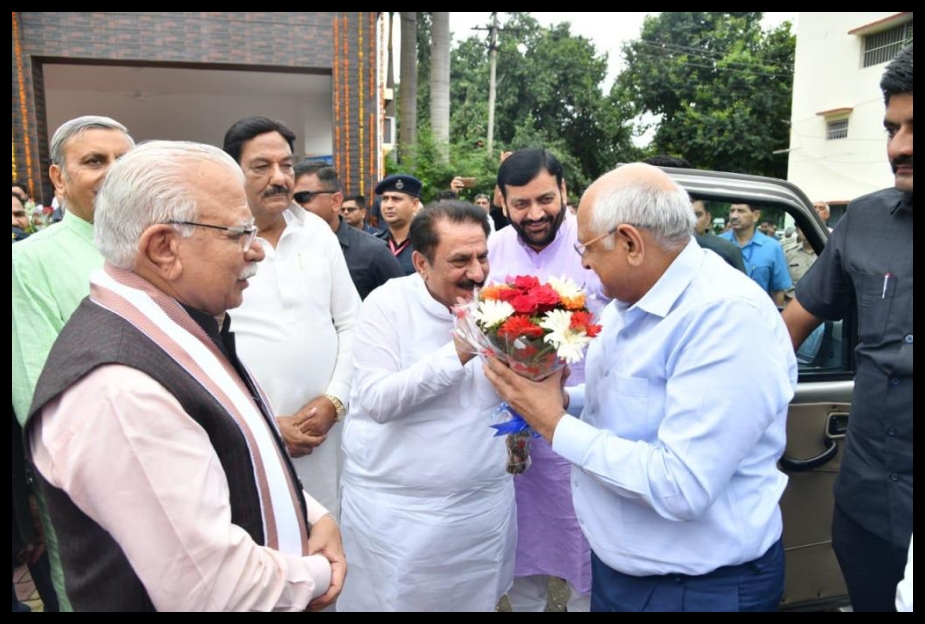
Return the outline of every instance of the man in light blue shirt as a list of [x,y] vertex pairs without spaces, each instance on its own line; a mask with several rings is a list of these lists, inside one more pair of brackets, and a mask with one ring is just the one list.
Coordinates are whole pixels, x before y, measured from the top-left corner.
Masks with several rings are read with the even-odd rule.
[[776,239],[757,231],[756,226],[760,218],[761,211],[746,204],[731,204],[729,212],[730,231],[722,233],[720,237],[733,242],[740,248],[747,274],[771,296],[777,306],[782,307],[785,303],[785,294],[793,285],[789,274],[787,262],[781,246]]
[[585,268],[595,270],[612,301],[601,316],[602,334],[589,346],[584,385],[561,392],[561,374],[536,384],[518,376],[497,359],[488,361],[486,373],[498,391],[561,455],[573,463],[572,484],[576,513],[593,550],[592,610],[768,611],[777,609],[783,590],[784,572],[779,501],[788,480],[776,465],[784,450],[787,409],[796,387],[797,365],[787,331],[773,302],[754,282],[715,255],[700,249],[692,238],[694,220],[687,193],[658,168],[635,163],[610,172],[589,187],[580,204],[577,248]]

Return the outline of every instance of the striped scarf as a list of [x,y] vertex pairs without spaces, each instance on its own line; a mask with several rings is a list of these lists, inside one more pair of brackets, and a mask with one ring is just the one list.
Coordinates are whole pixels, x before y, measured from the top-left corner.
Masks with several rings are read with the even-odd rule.
[[[292,480],[287,460],[276,441],[278,434],[269,428],[276,426],[272,413],[265,418],[233,366],[203,330],[178,302],[157,289],[135,273],[107,265],[92,274],[90,297],[93,302],[126,320],[156,344],[224,407],[240,428],[247,442],[254,471],[253,475],[259,494],[266,546],[288,555],[307,556],[308,531],[297,497],[298,484]],[[265,406],[271,406],[262,390],[255,384]]]

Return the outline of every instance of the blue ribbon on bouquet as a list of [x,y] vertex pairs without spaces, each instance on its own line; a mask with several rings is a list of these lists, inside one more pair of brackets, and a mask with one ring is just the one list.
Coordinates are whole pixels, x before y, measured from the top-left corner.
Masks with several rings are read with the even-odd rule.
[[503,423],[489,425],[496,430],[495,437],[531,431],[534,437],[539,437],[539,434],[531,430],[529,425],[520,414],[515,411],[508,403],[502,402],[499,407],[492,415],[496,417],[505,412],[511,417]]

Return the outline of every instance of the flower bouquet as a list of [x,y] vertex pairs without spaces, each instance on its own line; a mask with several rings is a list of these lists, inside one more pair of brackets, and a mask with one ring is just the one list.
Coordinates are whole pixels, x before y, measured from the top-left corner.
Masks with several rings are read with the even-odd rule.
[[[535,381],[544,379],[569,363],[581,361],[586,345],[600,332],[600,326],[593,323],[592,315],[586,306],[585,295],[576,283],[568,279],[549,278],[546,284],[531,276],[518,276],[503,283],[491,284],[476,292],[471,302],[456,307],[456,334],[477,353],[498,357],[520,375]],[[530,465],[529,451],[533,433],[526,421],[505,403],[498,410],[506,416],[505,422],[492,425],[496,430],[495,435],[507,435],[508,460],[507,470],[512,474],[522,474]]]

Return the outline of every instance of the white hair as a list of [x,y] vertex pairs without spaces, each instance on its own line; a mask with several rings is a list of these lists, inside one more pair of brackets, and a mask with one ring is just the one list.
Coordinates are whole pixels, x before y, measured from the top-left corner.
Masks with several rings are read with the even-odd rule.
[[65,144],[73,137],[90,129],[117,130],[123,132],[131,146],[135,144],[126,127],[122,124],[108,117],[102,116],[87,115],[70,120],[61,125],[55,132],[50,143],[50,155],[52,163],[61,169],[62,175],[67,176],[66,171]]
[[[138,251],[138,243],[144,231],[152,225],[174,221],[196,221],[199,213],[194,196],[196,191],[191,174],[194,163],[209,162],[223,166],[244,185],[244,175],[239,165],[221,149],[210,145],[183,141],[159,141],[144,142],[114,163],[108,172],[103,185],[95,200],[94,224],[96,245],[106,260],[119,268],[133,269]],[[177,226],[182,236],[191,236],[193,227]]]
[[[645,180],[634,180],[626,184],[601,190],[597,195],[590,221],[592,229],[600,233],[609,232],[622,224],[630,224],[637,228],[648,230],[654,237],[656,244],[669,252],[683,248],[689,241],[694,232],[695,218],[688,193],[674,182],[670,180],[671,188],[664,188],[664,182],[655,183]],[[613,239],[609,237],[602,243],[609,248],[613,247]]]

